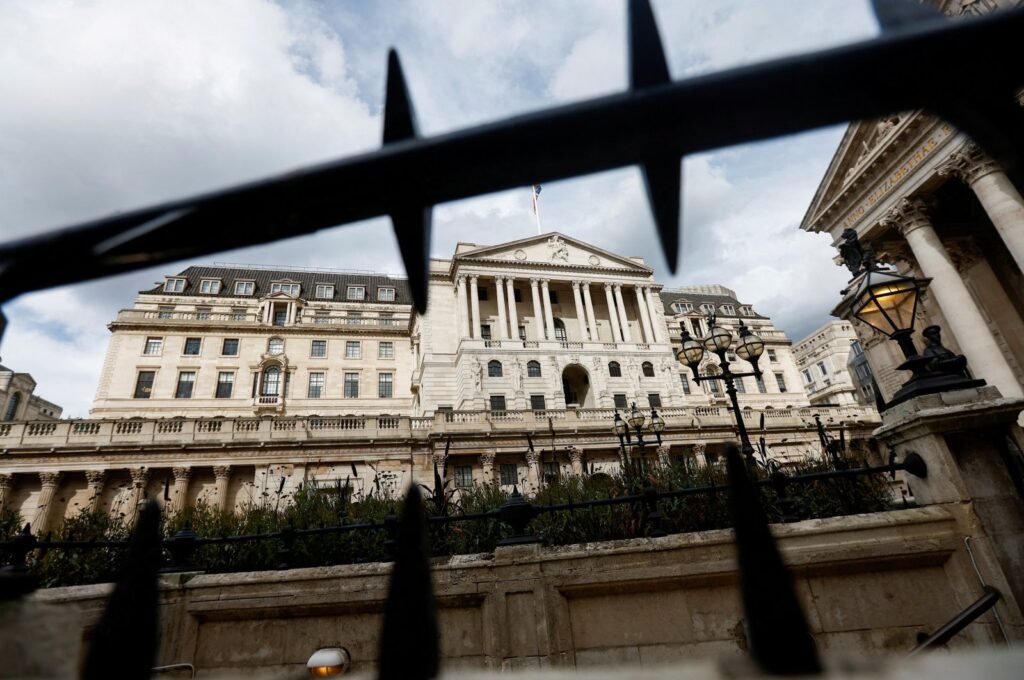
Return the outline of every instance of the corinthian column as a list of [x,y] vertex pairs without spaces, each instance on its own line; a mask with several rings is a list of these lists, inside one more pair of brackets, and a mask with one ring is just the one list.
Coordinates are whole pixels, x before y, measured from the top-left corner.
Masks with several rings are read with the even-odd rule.
[[505,303],[503,280],[501,277],[495,277],[495,282],[498,313],[498,320],[499,332],[494,335],[495,339],[509,339]]
[[512,340],[518,339],[518,316],[515,298],[514,283],[514,279],[510,277],[505,280],[507,290],[507,294],[509,325],[509,335]]
[[481,337],[478,279],[477,276],[470,276],[470,299],[472,319],[472,327],[473,337],[477,339]]
[[170,511],[179,512],[185,508],[187,504],[187,497],[191,471],[189,467],[174,467],[172,470],[175,480]]
[[622,289],[621,284],[614,284],[614,291],[617,309],[620,319],[620,324],[624,342],[631,343],[632,341],[631,332],[622,293]]
[[586,322],[581,293],[581,283],[578,281],[571,281],[573,292],[576,315],[578,323],[578,328],[581,341],[586,341],[588,337]]
[[656,309],[655,298],[655,293],[651,287],[645,285],[644,290],[644,295],[649,318],[652,329],[652,337],[654,341],[663,342],[665,333],[664,324],[659,320]]
[[130,497],[130,505],[128,515],[133,522],[137,514],[139,505],[145,497],[146,489],[150,472],[148,468],[143,467],[129,469],[129,473],[132,481],[132,491]]
[[589,335],[591,340],[595,342],[599,341],[598,329],[590,289],[589,283],[583,281],[582,286],[582,290],[587,318],[588,324],[590,331]]
[[534,489],[538,489],[541,476],[539,466],[540,456],[538,452],[534,451],[526,451],[526,459],[528,467],[527,476],[527,483]]
[[212,467],[216,479],[215,502],[215,507],[222,511],[227,510],[227,502],[228,488],[230,479],[231,467],[227,465],[220,465]]
[[484,482],[488,484],[495,482],[494,466],[496,455],[494,452],[483,452],[480,456]]
[[470,337],[470,323],[466,284],[466,275],[460,275],[457,280],[458,319],[460,324],[461,338]]
[[570,446],[568,452],[571,464],[571,468],[574,475],[578,476],[582,476],[583,472],[583,461],[582,463],[583,452],[581,448],[574,446]]
[[555,331],[551,306],[549,284],[549,280],[545,279],[541,281],[542,291],[542,299],[544,311],[545,326],[547,330],[547,337],[550,341],[555,339]]
[[85,471],[89,492],[88,509],[94,512],[99,508],[101,503],[105,480],[105,471],[92,469]]
[[644,338],[644,342],[651,343],[655,342],[653,335],[651,321],[647,309],[647,305],[642,287],[638,285],[634,287],[637,301],[637,305],[640,315]]
[[1022,389],[990,330],[988,324],[959,274],[951,258],[934,229],[920,200],[905,199],[892,209],[884,222],[899,229],[906,240],[923,275],[932,279],[929,289],[943,311],[943,315],[961,350],[967,358],[971,372],[999,389],[1004,397],[1024,397]]
[[706,451],[706,442],[696,442],[693,446],[693,451],[694,457],[698,465],[703,466],[707,466]]
[[656,450],[659,462],[664,467],[669,467],[671,464],[671,456],[670,458],[671,445],[667,443],[663,443],[657,446]]
[[952,154],[946,164],[940,171],[940,175],[952,175],[961,179],[972,189],[1018,266],[1024,271],[1024,199],[996,162],[986,156],[976,144],[968,143],[958,151]]
[[536,330],[537,340],[542,340],[546,338],[546,333],[543,308],[540,297],[539,286],[539,280],[535,278],[530,280],[534,315],[534,323]]
[[60,472],[39,472],[39,476],[41,484],[41,488],[37,503],[37,509],[31,524],[32,533],[37,535],[47,530],[50,523],[54,496],[59,486]]
[[13,485],[13,474],[0,473],[0,511],[2,511],[5,507]]
[[617,310],[614,299],[613,285],[605,282],[604,287],[606,298],[606,302],[609,312],[609,319],[612,330],[613,342],[617,343],[622,341],[622,339]]

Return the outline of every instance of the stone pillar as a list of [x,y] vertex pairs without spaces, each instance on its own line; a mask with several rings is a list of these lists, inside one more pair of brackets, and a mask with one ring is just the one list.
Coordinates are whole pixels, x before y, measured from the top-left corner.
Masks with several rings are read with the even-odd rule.
[[132,491],[130,497],[130,506],[126,514],[133,521],[137,514],[140,503],[144,500],[150,473],[149,469],[145,467],[133,468],[128,470],[132,481]]
[[87,507],[89,511],[94,512],[99,509],[102,497],[105,481],[105,470],[98,470],[92,469],[85,471],[89,492],[90,494]]
[[470,300],[472,320],[472,332],[475,339],[480,339],[481,335],[478,283],[478,276],[470,276]]
[[698,465],[703,466],[707,466],[706,451],[706,442],[695,442],[693,445],[693,449],[694,457]]
[[498,311],[498,324],[499,328],[498,333],[493,334],[494,339],[509,339],[508,328],[505,305],[505,299],[503,281],[502,277],[495,277],[496,299]]
[[612,328],[613,342],[617,343],[622,341],[622,337],[619,323],[618,314],[614,299],[614,289],[613,285],[605,282],[604,287],[606,298],[606,302],[609,312],[609,320]]
[[39,476],[41,484],[41,490],[37,502],[37,509],[31,524],[32,533],[38,535],[47,530],[52,512],[53,500],[60,483],[60,472],[39,472]]
[[943,175],[954,175],[960,178],[972,189],[1018,266],[1024,271],[1024,199],[1002,169],[991,159],[986,156],[976,144],[968,143],[960,150],[952,154],[948,162],[939,172]]
[[483,473],[483,479],[485,484],[495,483],[497,481],[495,477],[494,466],[496,455],[494,452],[485,452],[480,455],[480,460]]
[[437,467],[438,472],[441,476],[443,481],[445,477],[445,467],[447,459],[447,455],[443,451],[436,451],[431,454],[432,465]]
[[598,342],[600,339],[590,290],[590,286],[588,282],[582,282],[582,290],[588,325],[590,329],[589,338],[594,342]]
[[644,342],[649,343],[655,342],[653,336],[651,323],[643,290],[641,286],[634,287],[644,338]]
[[669,467],[671,464],[671,445],[667,443],[662,443],[656,447],[656,451],[659,463],[664,467]]
[[922,273],[932,280],[929,288],[942,310],[948,326],[961,350],[968,360],[968,366],[974,376],[985,379],[989,384],[998,387],[1005,397],[1022,397],[1024,393],[983,316],[933,227],[920,200],[905,199],[891,211],[884,222],[898,228],[905,238]]
[[13,475],[6,473],[0,473],[0,511],[2,511],[5,507],[13,487]]
[[539,466],[540,456],[539,452],[533,451],[526,451],[526,459],[528,468],[527,473],[527,483],[534,489],[539,488],[541,476]]
[[541,281],[542,291],[542,299],[544,310],[544,315],[547,332],[547,337],[550,341],[555,339],[555,331],[550,299],[549,280],[546,279]]
[[581,293],[581,282],[573,280],[571,284],[572,286],[578,327],[581,341],[588,341],[588,334]]
[[231,467],[228,465],[218,465],[213,467],[213,471],[216,479],[215,502],[215,508],[223,511],[228,509],[227,504],[228,487],[230,480]]
[[536,328],[537,340],[542,340],[547,337],[546,326],[544,316],[543,307],[541,301],[539,287],[539,280],[535,278],[530,280],[535,324]]
[[622,293],[622,288],[621,284],[614,284],[614,291],[616,304],[620,320],[621,329],[624,342],[631,343],[632,341],[631,332]]
[[656,310],[655,297],[655,293],[651,287],[647,286],[644,289],[646,305],[652,329],[652,335],[653,341],[660,342],[666,341],[664,337],[665,333],[664,324],[660,321]]
[[172,471],[175,479],[170,511],[179,512],[187,506],[187,497],[191,471],[189,467],[174,467]]
[[466,276],[460,275],[457,280],[458,317],[460,325],[461,337],[471,337],[469,311],[467,295]]
[[584,474],[583,463],[583,451],[581,448],[574,446],[569,446],[568,453],[571,464],[571,468],[574,475],[581,476]]
[[510,277],[505,280],[507,291],[509,336],[513,340],[518,339],[518,316],[515,298],[514,285],[514,279]]

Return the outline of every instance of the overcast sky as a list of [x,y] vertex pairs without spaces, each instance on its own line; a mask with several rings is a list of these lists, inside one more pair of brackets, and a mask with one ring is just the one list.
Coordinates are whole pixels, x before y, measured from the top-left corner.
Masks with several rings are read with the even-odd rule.
[[[161,3],[94,0],[87,2],[0,2],[0,231],[8,239],[373,148],[379,144],[387,47],[399,49],[422,130],[427,135],[625,89],[625,2],[618,0],[303,2],[178,0]],[[723,283],[797,339],[827,319],[845,281],[826,236],[808,235],[797,228],[843,132],[833,127],[793,137],[686,158],[684,169],[684,233],[680,272],[668,276],[636,168],[544,185],[542,225],[622,254],[643,256],[664,284]],[[675,79],[777,56],[875,36],[878,28],[864,0],[655,0],[654,7]],[[23,297],[4,307],[11,322],[1,349],[4,365],[34,374],[40,394],[64,406],[66,416],[85,417],[93,397],[109,334],[105,326],[138,292],[186,263]],[[226,253],[202,260],[403,272],[389,221],[373,220],[274,245]],[[528,188],[437,207],[432,254],[449,257],[457,240],[490,245],[535,234]]]

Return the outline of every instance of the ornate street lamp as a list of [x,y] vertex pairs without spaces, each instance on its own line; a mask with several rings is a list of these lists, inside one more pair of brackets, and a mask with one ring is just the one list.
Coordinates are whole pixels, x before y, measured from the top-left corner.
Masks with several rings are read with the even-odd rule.
[[[730,399],[741,442],[742,451],[750,466],[755,464],[754,452],[739,407],[734,379],[750,376],[761,378],[762,373],[758,366],[758,360],[764,350],[764,341],[753,333],[741,321],[735,348],[736,355],[748,362],[753,366],[752,372],[732,372],[727,356],[727,352],[735,340],[729,330],[717,324],[714,315],[709,318],[710,331],[704,339],[696,340],[690,335],[684,323],[680,322],[682,333],[682,345],[677,357],[680,362],[685,364],[691,369],[694,380],[698,385],[701,381],[723,379],[726,385],[726,391]],[[720,373],[701,375],[699,371],[699,365],[706,351],[711,351],[719,357]]]
[[645,415],[639,411],[634,401],[624,420],[616,409],[613,418],[613,431],[619,440],[624,460],[628,465],[629,461],[626,445],[632,445],[634,434],[637,445],[640,449],[641,469],[643,465],[643,450],[647,443],[643,438],[644,429],[653,432],[659,445],[663,442],[661,435],[665,428],[665,422],[656,409],[652,409],[649,424]]

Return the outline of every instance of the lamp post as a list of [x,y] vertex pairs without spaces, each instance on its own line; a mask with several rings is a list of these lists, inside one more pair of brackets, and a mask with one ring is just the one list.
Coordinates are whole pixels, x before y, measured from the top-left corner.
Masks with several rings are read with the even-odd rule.
[[619,440],[624,459],[628,465],[629,459],[626,446],[632,444],[632,435],[635,434],[640,453],[641,470],[643,466],[643,451],[646,444],[643,437],[645,427],[655,435],[658,445],[662,443],[661,433],[665,430],[665,422],[656,410],[652,408],[649,425],[643,413],[639,411],[635,402],[633,402],[630,411],[624,420],[616,409],[613,419],[613,431]]
[[[734,379],[750,376],[761,378],[762,373],[758,366],[758,359],[764,351],[764,341],[753,333],[741,322],[739,327],[735,350],[736,355],[750,363],[753,368],[752,372],[733,372],[727,357],[727,352],[733,344],[734,338],[729,330],[717,324],[713,314],[709,319],[709,334],[701,340],[694,339],[689,333],[684,323],[680,322],[682,333],[682,346],[676,358],[691,369],[694,380],[698,385],[701,381],[721,379],[725,381],[727,393],[730,399],[740,438],[742,451],[749,466],[755,465],[754,450],[749,438],[739,407]],[[707,350],[719,356],[720,374],[700,375],[699,366]]]

